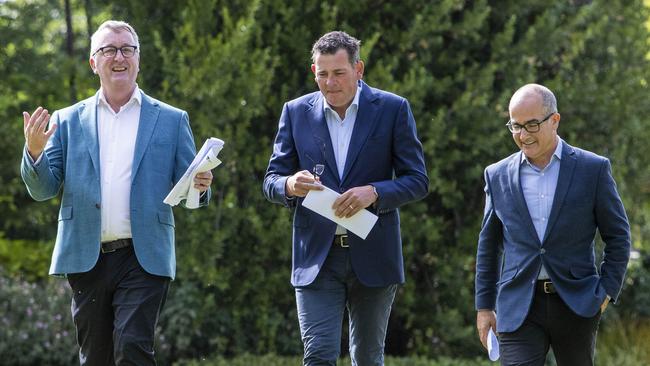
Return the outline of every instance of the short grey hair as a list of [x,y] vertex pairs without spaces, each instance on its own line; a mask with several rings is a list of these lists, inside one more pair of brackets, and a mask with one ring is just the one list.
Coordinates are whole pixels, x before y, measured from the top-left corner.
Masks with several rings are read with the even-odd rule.
[[91,37],[90,58],[95,53],[100,46],[98,43],[99,41],[99,33],[103,30],[107,28],[112,30],[116,32],[126,31],[132,34],[136,45],[139,51],[140,48],[139,39],[137,34],[134,28],[129,24],[127,22],[114,20],[109,20],[102,23],[93,34]]
[[360,47],[361,41],[342,31],[333,31],[328,33],[327,33],[318,39],[314,44],[312,48],[312,61],[315,62],[315,59],[318,54],[323,54],[332,55],[339,51],[337,50],[344,49],[348,54],[349,62],[353,65],[360,60]]
[[511,99],[511,103],[517,97],[521,94],[522,96],[530,93],[538,95],[542,100],[542,104],[543,112],[546,116],[552,113],[557,113],[558,111],[556,98],[553,92],[548,88],[542,85],[532,83],[534,84],[527,84],[518,89],[513,95]]

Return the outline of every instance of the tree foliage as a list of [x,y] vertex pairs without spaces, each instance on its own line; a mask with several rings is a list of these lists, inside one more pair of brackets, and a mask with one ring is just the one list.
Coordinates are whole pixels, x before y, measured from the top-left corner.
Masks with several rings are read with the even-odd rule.
[[[75,56],[66,55],[66,29],[63,2],[47,0],[27,1],[0,2],[0,114],[6,123],[0,139],[0,248],[39,242],[49,252],[55,233],[57,200],[36,204],[28,198],[17,171],[23,142],[20,112],[42,104],[52,110],[71,104],[69,80],[74,80],[78,100],[93,94],[99,84],[87,67],[90,28],[109,18],[125,19],[137,28],[142,46],[139,85],[145,92],[188,111],[198,146],[209,136],[224,138],[223,165],[215,170],[213,204],[198,211],[176,210],[177,228],[178,280],[174,283],[161,325],[168,346],[164,351],[170,359],[218,354],[262,353],[295,354],[302,352],[293,293],[289,283],[291,226],[289,212],[264,200],[260,188],[283,102],[317,89],[309,69],[311,44],[325,32],[340,28],[361,39],[367,83],[409,98],[423,144],[431,187],[427,199],[403,208],[401,217],[408,282],[400,289],[392,315],[387,343],[387,353],[427,355],[479,355],[482,351],[474,330],[473,287],[475,245],[483,208],[482,168],[516,150],[505,127],[509,97],[517,87],[530,82],[543,83],[556,92],[562,117],[560,134],[567,142],[609,157],[633,227],[636,248],[647,247],[650,170],[648,124],[648,34],[645,24],[649,14],[641,1],[606,0],[553,2],[544,1],[444,0],[438,1],[196,0],[173,2],[152,0],[100,2],[71,0]],[[0,249],[0,261],[9,261],[4,251]]]

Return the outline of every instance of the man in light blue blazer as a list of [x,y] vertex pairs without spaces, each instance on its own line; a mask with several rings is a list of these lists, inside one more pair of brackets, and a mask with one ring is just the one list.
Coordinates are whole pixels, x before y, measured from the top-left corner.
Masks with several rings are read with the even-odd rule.
[[[354,365],[382,365],[384,344],[388,320],[397,285],[404,282],[404,273],[398,208],[407,203],[423,198],[428,192],[428,182],[421,145],[417,137],[415,122],[407,100],[396,95],[370,87],[362,81],[364,64],[359,58],[359,41],[344,32],[337,31],[326,34],[315,43],[312,50],[312,69],[320,91],[308,94],[285,104],[280,118],[278,132],[263,185],[264,194],[268,200],[293,209],[293,249],[291,282],[295,288],[299,320],[304,348],[304,365],[335,365],[340,352],[341,329],[344,311],[348,309],[350,322],[350,355]],[[365,208],[379,215],[378,221],[365,240],[347,231],[342,227],[302,206],[302,202],[309,190],[320,189],[325,186],[342,194],[333,205],[337,217],[350,217]]]
[[[593,365],[596,335],[600,317],[610,300],[615,301],[621,289],[629,257],[631,242],[628,220],[614,181],[608,159],[569,145],[557,135],[560,120],[555,97],[549,89],[537,84],[528,84],[519,89],[512,97],[509,105],[510,119],[507,125],[520,151],[499,162],[489,166],[485,171],[486,202],[483,222],[479,237],[476,268],[476,290],[477,328],[484,347],[490,327],[498,332],[502,365],[544,365],[547,352],[551,346],[559,366]],[[594,244],[597,229],[605,244],[602,260],[597,266]]]
[[[135,31],[127,22],[107,21],[98,28],[91,39],[90,66],[99,77],[102,86],[95,95],[74,105],[55,112],[50,118],[48,111],[40,107],[32,114],[24,112],[24,130],[26,142],[20,171],[30,195],[39,201],[56,197],[62,189],[57,235],[49,274],[66,276],[73,290],[72,313],[77,332],[81,365],[155,365],[154,350],[154,330],[167,294],[169,282],[175,276],[174,219],[171,208],[163,200],[188,167],[196,153],[187,113],[148,96],[137,87],[136,80],[139,69],[139,41]],[[211,172],[197,175],[194,186],[202,192],[201,204],[206,206],[210,197]]]

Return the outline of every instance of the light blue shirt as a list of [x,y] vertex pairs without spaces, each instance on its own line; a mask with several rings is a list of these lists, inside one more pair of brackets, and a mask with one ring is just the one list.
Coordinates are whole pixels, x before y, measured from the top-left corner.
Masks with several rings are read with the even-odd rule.
[[[524,153],[522,153],[520,176],[521,185],[530,216],[532,220],[540,242],[543,241],[555,194],[559,173],[562,148],[562,141],[558,136],[557,141],[557,146],[549,163],[542,170],[529,162]],[[548,279],[549,277],[543,264],[537,279]]]
[[[358,110],[359,98],[361,91],[361,86],[359,82],[355,96],[351,104],[346,110],[344,118],[342,120],[337,112],[330,107],[326,100],[324,100],[323,107],[327,125],[331,140],[339,177],[342,178],[346,161],[351,138]],[[340,224],[335,231],[337,235],[345,234],[346,230]]]

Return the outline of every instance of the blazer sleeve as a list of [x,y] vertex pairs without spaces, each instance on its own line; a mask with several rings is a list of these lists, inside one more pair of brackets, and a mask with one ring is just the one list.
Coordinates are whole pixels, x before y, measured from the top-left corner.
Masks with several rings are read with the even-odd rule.
[[614,302],[620,294],[630,255],[631,239],[629,223],[623,204],[617,191],[616,184],[611,173],[611,165],[608,159],[604,159],[600,171],[597,192],[595,214],[600,235],[605,244],[603,260],[600,266],[601,285]]
[[[184,173],[190,165],[196,154],[196,148],[195,143],[189,122],[189,118],[187,113],[183,111],[180,117],[179,130],[177,136],[177,146],[173,176],[173,186],[181,179]],[[211,197],[211,188],[207,188],[209,189],[201,194],[198,207],[207,206]],[[181,205],[186,208],[185,201],[181,201]]]
[[491,192],[489,175],[486,168],[485,175],[485,189],[486,199],[483,219],[478,241],[476,263],[475,288],[475,304],[476,310],[494,310],[496,302],[497,288],[496,284],[499,276],[499,265],[502,252],[503,240],[503,231],[502,224],[495,211]]
[[50,120],[50,126],[54,120],[58,127],[48,141],[40,159],[35,162],[33,162],[27,151],[26,145],[23,149],[23,155],[21,163],[21,176],[31,197],[37,201],[43,201],[51,198],[57,195],[61,188],[63,181],[64,172],[63,165],[63,147],[61,135],[63,129],[59,120],[59,113],[55,111]]
[[294,174],[298,169],[299,165],[298,158],[292,132],[292,122],[288,104],[285,103],[280,118],[278,128],[278,132],[274,141],[273,150],[263,182],[263,191],[265,198],[271,202],[281,204],[287,207],[294,207],[297,200],[286,197],[285,187],[286,181],[290,175]]
[[395,179],[371,183],[376,189],[378,195],[377,208],[379,212],[397,208],[409,202],[421,199],[427,195],[429,182],[425,166],[422,146],[417,136],[415,120],[407,100],[403,98],[399,107],[397,120],[392,131],[393,164]]

